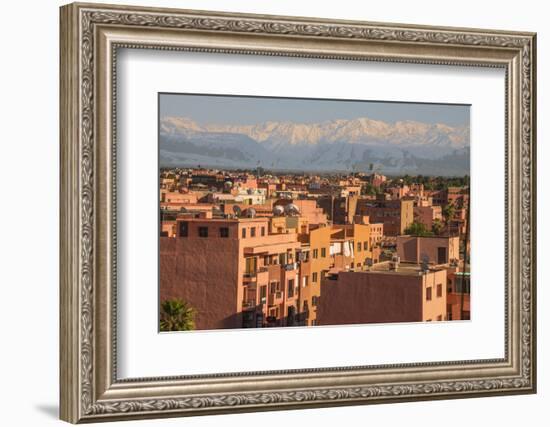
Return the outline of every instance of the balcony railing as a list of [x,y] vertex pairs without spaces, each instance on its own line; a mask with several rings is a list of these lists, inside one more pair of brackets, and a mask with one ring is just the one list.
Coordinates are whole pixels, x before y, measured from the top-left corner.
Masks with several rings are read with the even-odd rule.
[[271,293],[269,294],[268,303],[268,305],[273,305],[280,304],[283,300],[283,292],[281,291],[277,291],[279,292]]
[[283,268],[287,271],[291,271],[297,269],[297,263],[287,263],[289,264],[284,264],[284,266]]
[[242,306],[243,310],[245,310],[253,308],[256,306],[256,301],[254,300],[246,300],[242,302]]

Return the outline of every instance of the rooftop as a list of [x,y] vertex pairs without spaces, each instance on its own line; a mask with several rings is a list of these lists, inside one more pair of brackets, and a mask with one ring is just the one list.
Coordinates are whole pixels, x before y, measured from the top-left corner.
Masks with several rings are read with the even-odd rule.
[[[358,273],[371,274],[381,274],[400,275],[417,276],[422,273],[422,264],[400,262],[396,268],[391,267],[392,262],[384,262],[373,265],[369,271],[362,271]],[[429,273],[446,270],[444,268],[430,266],[427,271]]]

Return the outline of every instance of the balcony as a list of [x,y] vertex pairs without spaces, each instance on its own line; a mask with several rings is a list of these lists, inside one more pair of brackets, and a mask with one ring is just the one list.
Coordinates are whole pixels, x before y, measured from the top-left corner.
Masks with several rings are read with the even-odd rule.
[[267,283],[268,279],[268,267],[260,267],[254,272],[245,272],[243,275],[243,284],[248,285],[254,284],[258,283],[263,284]]
[[257,282],[257,277],[256,273],[246,273],[244,274],[243,275],[243,285],[255,285]]
[[254,309],[256,306],[256,301],[254,300],[246,300],[242,302],[242,308],[243,310],[247,310]]
[[283,267],[285,271],[289,271],[296,270],[298,265],[297,263],[289,263],[284,265]]
[[273,305],[277,305],[282,303],[284,298],[283,292],[281,291],[273,293],[271,293],[269,294],[268,301],[268,305],[272,306]]

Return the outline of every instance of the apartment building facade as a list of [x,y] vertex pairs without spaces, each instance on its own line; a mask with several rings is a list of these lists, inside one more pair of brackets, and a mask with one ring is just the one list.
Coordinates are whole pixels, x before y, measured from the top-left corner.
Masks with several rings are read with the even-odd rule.
[[324,325],[434,321],[442,321],[447,319],[446,276],[446,269],[431,269],[423,272],[420,265],[402,266],[395,268],[381,266],[376,269],[360,272],[340,272],[324,279],[321,286],[321,296],[319,300],[317,314],[317,325]]
[[456,263],[460,258],[459,247],[459,236],[397,236],[396,240],[397,250],[397,255],[402,262],[421,263],[425,261],[430,264],[443,264]]
[[404,234],[406,228],[410,226],[414,220],[414,199],[408,199],[390,200],[384,199],[372,200],[364,199],[360,199],[357,204],[357,214],[369,216],[371,223],[383,223],[384,234],[390,236],[395,236]]

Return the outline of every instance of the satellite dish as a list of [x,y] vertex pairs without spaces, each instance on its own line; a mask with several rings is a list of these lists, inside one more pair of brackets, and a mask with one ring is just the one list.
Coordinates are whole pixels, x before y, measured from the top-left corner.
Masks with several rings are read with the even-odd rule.
[[281,216],[283,215],[285,211],[284,207],[280,205],[277,205],[273,207],[273,214],[276,216]]
[[245,210],[245,213],[248,218],[254,218],[256,215],[256,210],[253,208],[249,208]]
[[238,217],[240,216],[242,212],[241,208],[237,205],[234,205],[232,209],[233,209],[234,214]]
[[289,203],[291,204],[286,205],[284,209],[284,212],[288,215],[297,215],[299,214],[299,210],[297,206],[293,203]]

